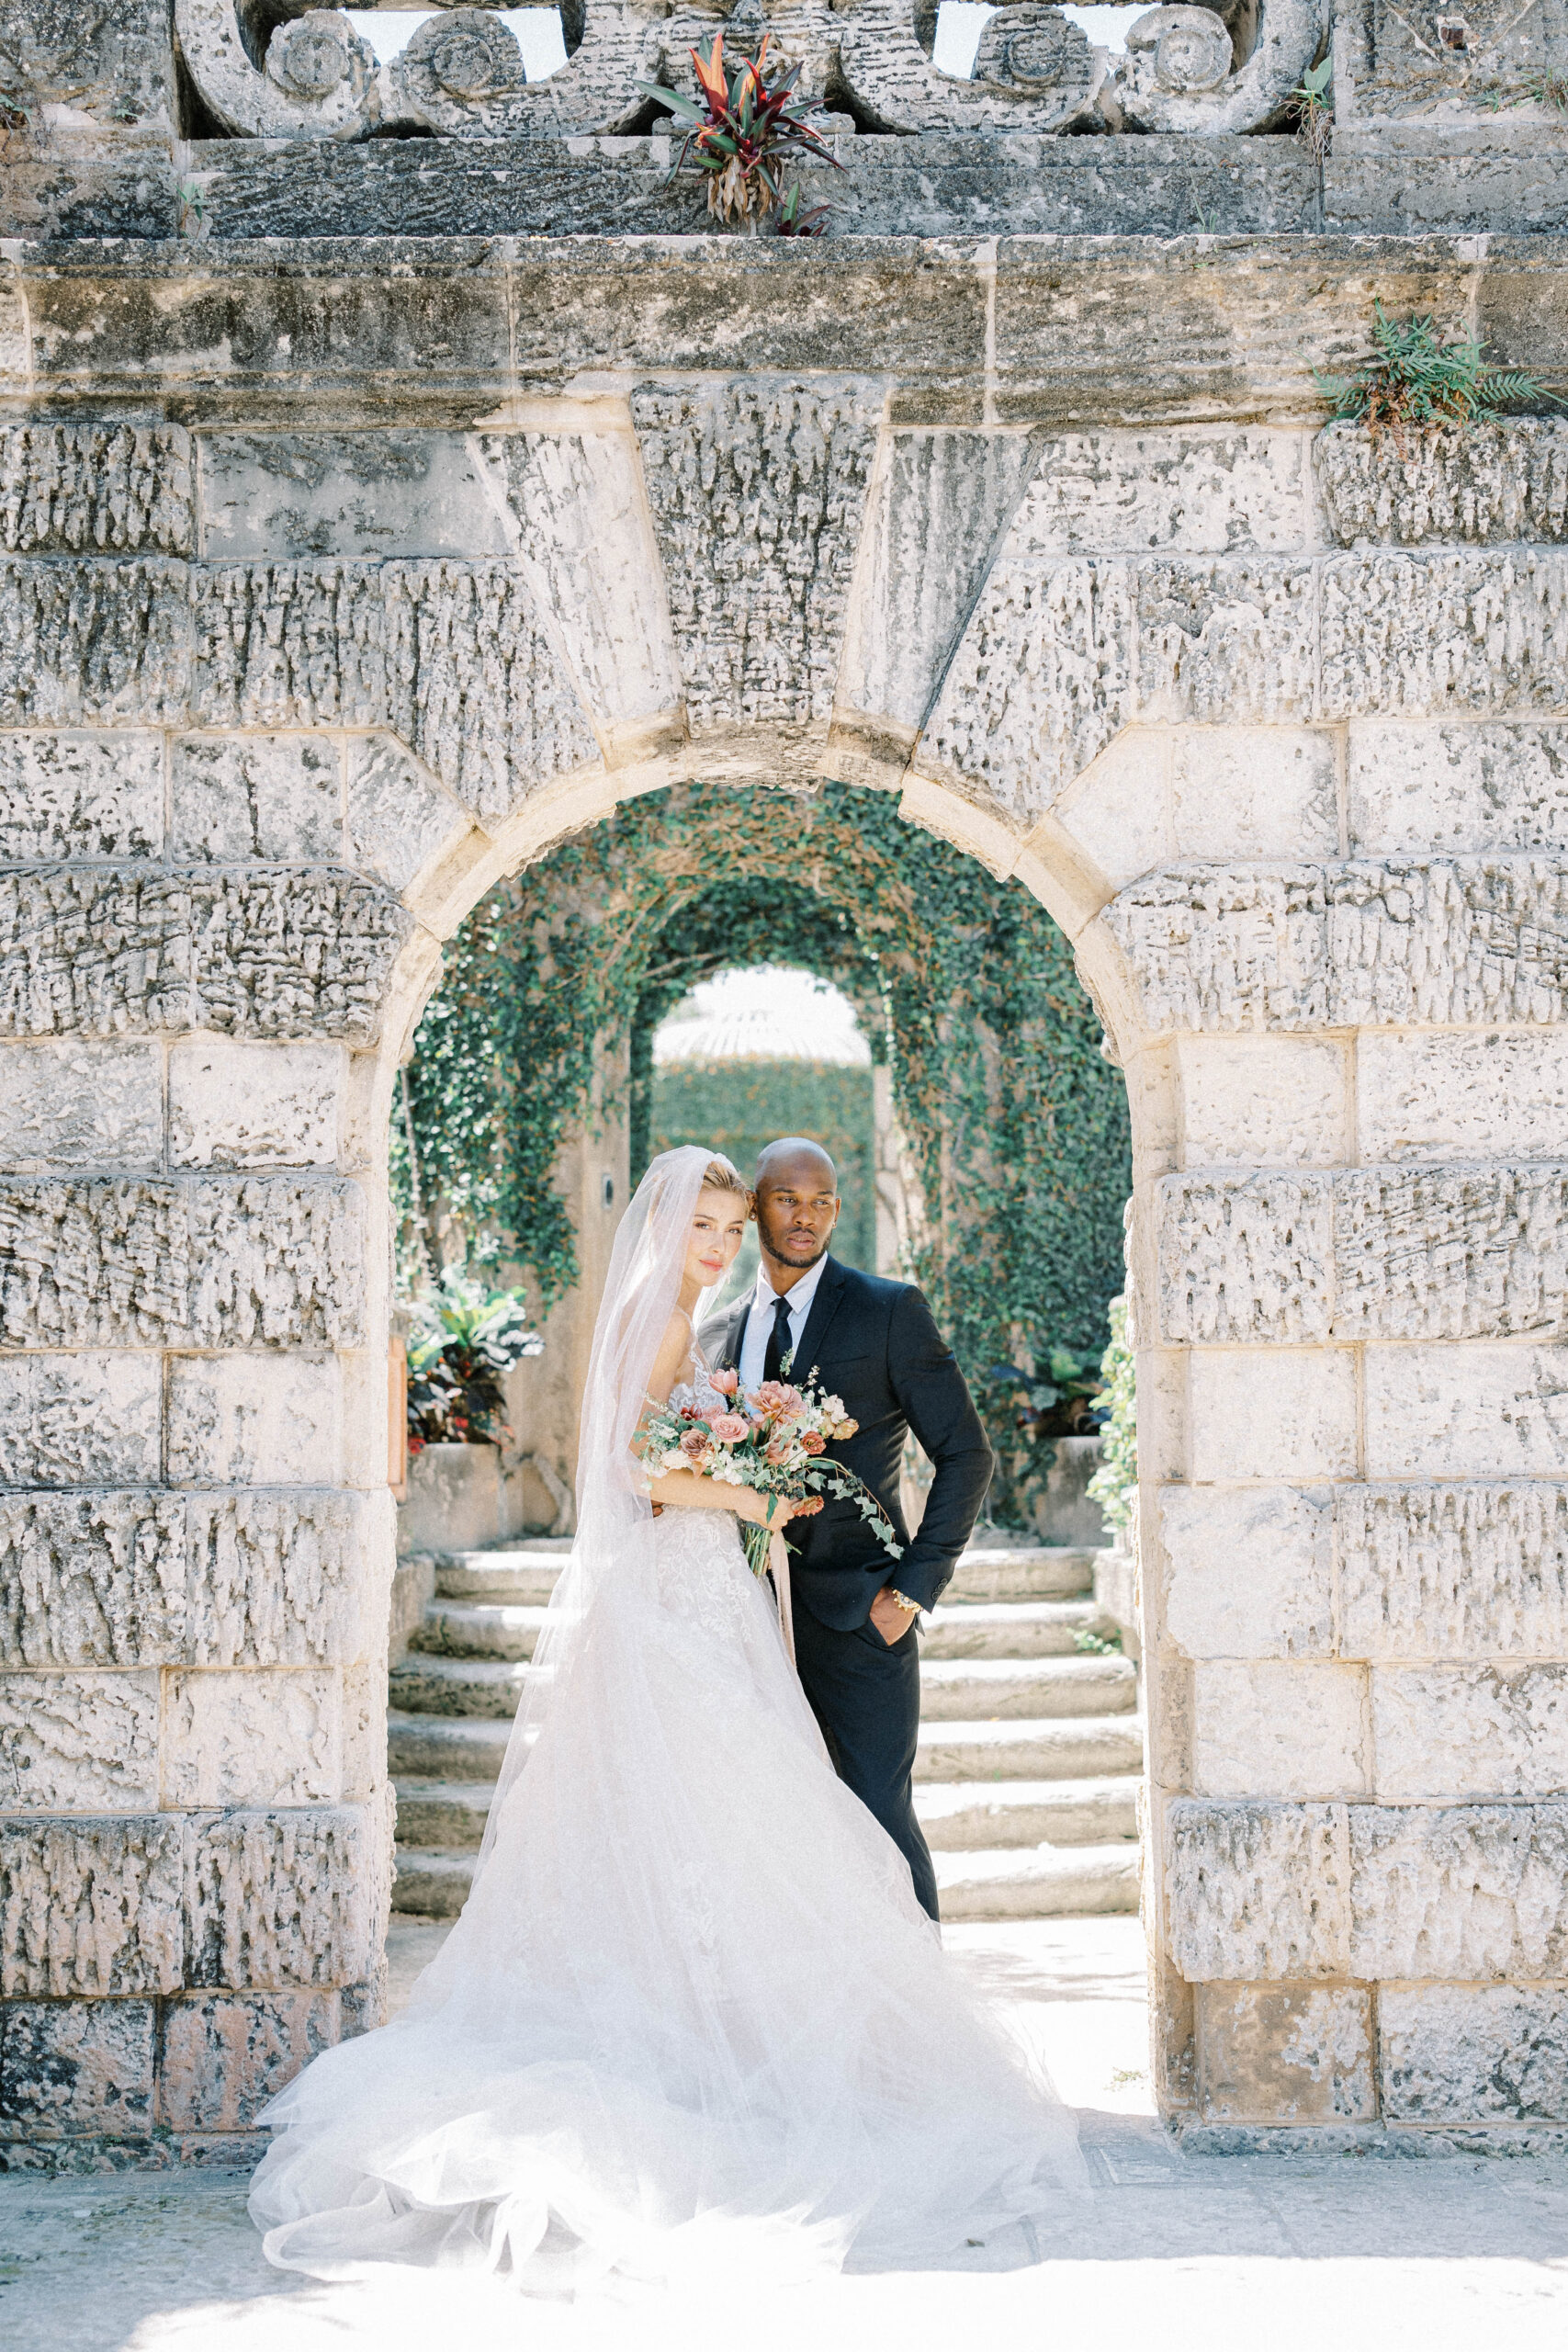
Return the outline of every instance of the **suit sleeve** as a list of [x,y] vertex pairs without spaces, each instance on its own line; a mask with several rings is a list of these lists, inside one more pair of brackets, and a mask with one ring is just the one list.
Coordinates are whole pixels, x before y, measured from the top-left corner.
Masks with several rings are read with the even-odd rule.
[[902,1292],[895,1305],[889,1328],[888,1373],[898,1404],[913,1433],[935,1467],[920,1527],[903,1559],[893,1566],[887,1579],[910,1599],[931,1607],[950,1580],[986,1497],[993,1467],[992,1452],[964,1380],[950,1348],[940,1335],[924,1295],[913,1287]]

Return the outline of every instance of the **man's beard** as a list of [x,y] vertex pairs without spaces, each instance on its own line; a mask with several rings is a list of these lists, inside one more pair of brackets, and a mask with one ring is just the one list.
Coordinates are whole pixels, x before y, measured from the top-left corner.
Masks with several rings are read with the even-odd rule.
[[830,1237],[816,1243],[807,1255],[800,1256],[792,1255],[787,1246],[782,1246],[763,1235],[762,1245],[766,1254],[795,1271],[806,1271],[817,1263],[828,1253]]

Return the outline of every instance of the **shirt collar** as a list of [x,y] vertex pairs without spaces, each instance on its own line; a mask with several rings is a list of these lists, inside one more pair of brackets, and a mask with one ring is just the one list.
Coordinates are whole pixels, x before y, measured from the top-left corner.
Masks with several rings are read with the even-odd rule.
[[828,1256],[826,1252],[816,1265],[784,1295],[773,1290],[764,1264],[759,1266],[754,1302],[757,1306],[770,1311],[777,1296],[784,1296],[793,1321],[798,1313],[808,1312],[828,1263]]

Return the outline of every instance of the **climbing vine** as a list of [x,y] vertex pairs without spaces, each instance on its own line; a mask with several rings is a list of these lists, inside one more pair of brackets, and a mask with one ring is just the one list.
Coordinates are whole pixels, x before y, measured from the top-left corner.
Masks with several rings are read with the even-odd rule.
[[[592,1119],[607,1070],[628,1091],[635,1178],[646,1146],[652,1029],[694,983],[726,967],[773,961],[802,967],[839,984],[855,1004],[877,1060],[886,1064],[922,1196],[908,1272],[925,1286],[967,1373],[981,1378],[995,1362],[1048,1361],[1052,1346],[1100,1352],[1108,1298],[1122,1286],[1122,1213],[1130,1181],[1125,1088],[1100,1052],[1101,1031],[1062,934],[1021,884],[998,882],[958,850],[904,823],[888,796],[832,785],[811,797],[694,784],[635,800],[494,891],[457,936],[444,986],[424,1016],[409,1075],[409,1120],[423,1192],[461,1224],[475,1262],[522,1266],[547,1308],[576,1279],[572,1223],[552,1181],[560,1146]],[[393,1158],[407,1205],[410,1170],[406,1140]]]

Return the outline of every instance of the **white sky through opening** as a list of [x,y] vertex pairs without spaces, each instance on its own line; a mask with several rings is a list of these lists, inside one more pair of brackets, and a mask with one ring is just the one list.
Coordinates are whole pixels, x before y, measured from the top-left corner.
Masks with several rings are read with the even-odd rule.
[[726,969],[694,987],[657,1027],[652,1040],[655,1066],[736,1059],[794,1059],[863,1067],[871,1062],[870,1047],[850,999],[835,986],[795,967],[764,966]]

